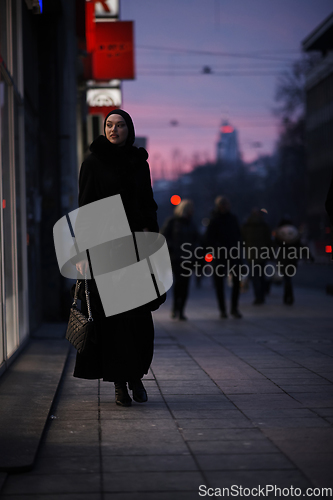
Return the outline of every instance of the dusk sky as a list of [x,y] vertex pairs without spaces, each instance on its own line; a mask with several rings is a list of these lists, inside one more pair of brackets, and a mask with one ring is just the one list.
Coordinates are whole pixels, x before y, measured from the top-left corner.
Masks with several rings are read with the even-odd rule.
[[[272,112],[278,75],[300,56],[302,40],[333,11],[332,0],[204,0],[139,0],[121,0],[121,20],[135,20],[136,68],[136,80],[123,82],[123,108],[132,115],[138,136],[147,136],[153,178],[159,178],[163,167],[166,175],[172,175],[173,155],[177,149],[181,158],[182,171],[189,171],[195,162],[194,158],[215,160],[216,143],[221,122],[226,119],[238,130],[240,148],[244,161],[252,161],[259,154],[273,153],[278,133],[277,121]],[[212,74],[201,74],[204,66],[211,67]],[[254,142],[263,143],[260,149],[253,147]],[[172,120],[179,122],[177,126],[169,125]]]

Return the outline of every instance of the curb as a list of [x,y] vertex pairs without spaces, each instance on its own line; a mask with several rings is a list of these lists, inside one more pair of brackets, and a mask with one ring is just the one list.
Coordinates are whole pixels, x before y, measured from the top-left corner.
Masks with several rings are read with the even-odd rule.
[[[58,389],[70,351],[70,346],[64,338],[56,338],[38,338],[32,339],[22,353],[13,363],[0,380],[0,398],[2,402],[0,410],[0,472],[6,472],[16,473],[28,471],[33,468],[41,439],[48,420],[50,411],[57,394]],[[5,477],[0,473],[0,487],[4,483]]]

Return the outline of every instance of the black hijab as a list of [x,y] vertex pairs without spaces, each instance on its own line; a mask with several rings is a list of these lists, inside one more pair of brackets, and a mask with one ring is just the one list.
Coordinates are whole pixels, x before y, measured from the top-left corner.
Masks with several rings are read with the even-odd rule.
[[117,114],[121,116],[122,116],[125,121],[128,128],[128,136],[126,140],[125,146],[132,146],[135,140],[135,134],[134,125],[131,117],[126,111],[119,109],[115,109],[110,112],[106,117],[104,123],[104,135],[106,136],[105,130],[106,126],[106,122],[108,117],[113,114]]

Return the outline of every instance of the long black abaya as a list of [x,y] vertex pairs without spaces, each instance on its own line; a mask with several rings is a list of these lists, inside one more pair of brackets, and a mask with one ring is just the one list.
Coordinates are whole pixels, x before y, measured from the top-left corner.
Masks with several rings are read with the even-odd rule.
[[[100,378],[107,381],[126,381],[137,378],[141,378],[147,373],[153,357],[154,327],[151,313],[145,306],[110,317],[105,316],[95,281],[89,279],[88,284],[96,334],[94,338],[89,340],[88,348],[81,354],[77,353],[74,377],[93,379]],[[156,213],[157,207],[153,197],[149,167],[147,162],[148,154],[144,149],[128,145],[121,147],[114,146],[103,136],[99,136],[90,147],[91,153],[82,164],[79,179],[79,207],[104,198],[120,194],[132,232],[141,231],[146,228],[150,231],[159,232]],[[82,300],[82,311],[87,314],[86,303]]]

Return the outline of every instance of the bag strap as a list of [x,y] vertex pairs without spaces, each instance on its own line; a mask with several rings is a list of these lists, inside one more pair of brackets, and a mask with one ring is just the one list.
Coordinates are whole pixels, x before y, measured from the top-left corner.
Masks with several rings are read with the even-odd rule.
[[77,280],[75,288],[74,297],[73,304],[72,302],[72,307],[77,307],[78,291],[81,284],[82,283],[78,281],[80,280]]
[[[90,300],[89,296],[90,292],[88,290],[88,283],[86,278],[85,281],[85,292],[87,305],[88,311],[88,320],[89,322],[93,321],[93,317],[92,316]],[[74,296],[74,300],[72,305],[73,309],[77,307],[78,293],[81,283],[79,280],[77,280],[75,290]]]
[[[161,296],[154,273],[149,257],[145,257],[147,258],[145,259],[148,265],[150,272],[152,281],[155,288],[156,294],[157,294],[157,298],[160,298]],[[140,260],[135,234],[133,231],[132,234],[135,250],[138,263]]]

